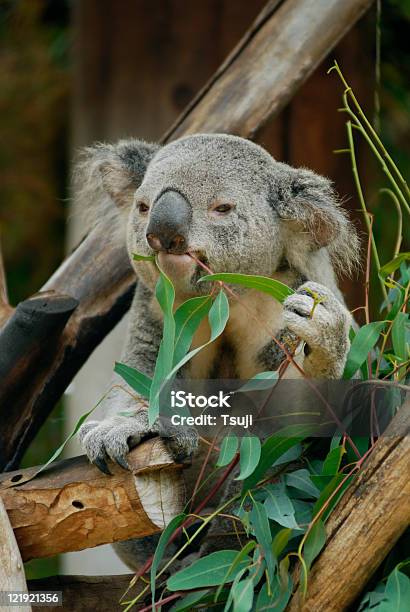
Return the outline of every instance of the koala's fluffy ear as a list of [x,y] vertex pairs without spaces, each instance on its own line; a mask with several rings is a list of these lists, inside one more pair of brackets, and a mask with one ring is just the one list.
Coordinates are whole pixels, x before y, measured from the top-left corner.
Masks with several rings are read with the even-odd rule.
[[341,207],[340,202],[329,180],[306,169],[297,169],[281,164],[277,164],[279,172],[275,173],[275,179],[271,188],[270,203],[285,226],[291,233],[288,241],[292,250],[292,234],[297,243],[297,248],[303,245],[305,249],[312,251],[326,247],[335,266],[349,272],[358,261],[360,248],[358,238],[354,227]]
[[101,143],[86,148],[81,151],[74,169],[74,190],[75,206],[78,212],[84,217],[88,229],[108,214],[114,218],[114,203],[121,211],[128,212],[133,202],[133,194],[142,181],[149,163],[160,146],[135,139],[121,140],[113,145]]

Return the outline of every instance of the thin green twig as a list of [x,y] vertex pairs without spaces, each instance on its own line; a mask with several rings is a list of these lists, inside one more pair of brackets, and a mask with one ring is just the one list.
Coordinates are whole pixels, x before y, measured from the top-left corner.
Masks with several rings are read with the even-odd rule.
[[[359,200],[363,212],[366,225],[371,240],[372,252],[378,274],[381,266],[376,244],[374,238],[370,221],[361,184],[357,166],[354,142],[351,121],[349,120],[346,124],[350,155],[351,159],[352,171]],[[384,299],[387,299],[387,292],[383,281],[379,278]]]

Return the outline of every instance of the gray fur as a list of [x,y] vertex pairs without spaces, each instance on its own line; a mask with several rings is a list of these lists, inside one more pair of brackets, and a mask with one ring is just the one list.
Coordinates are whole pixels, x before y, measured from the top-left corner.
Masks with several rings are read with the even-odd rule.
[[[308,346],[301,364],[310,377],[338,379],[342,374],[349,345],[348,332],[351,318],[337,286],[335,270],[351,271],[358,261],[358,239],[328,180],[306,169],[295,169],[276,161],[260,146],[241,138],[219,134],[200,134],[186,137],[161,147],[134,140],[122,141],[116,145],[98,145],[85,150],[76,175],[79,206],[90,209],[91,225],[108,216],[115,228],[112,240],[126,240],[129,253],[154,254],[146,239],[147,227],[156,209],[154,229],[172,226],[172,204],[163,206],[165,191],[176,192],[187,202],[190,216],[182,225],[189,250],[204,260],[214,272],[236,272],[258,274],[279,279],[298,290],[281,306],[266,296],[235,287],[236,291],[276,337],[293,340],[298,336]],[[197,437],[193,431],[161,431],[157,425],[149,427],[146,415],[146,402],[116,386],[104,399],[109,415],[105,421],[84,424],[80,436],[90,460],[103,467],[107,455],[124,466],[128,450],[146,436],[159,433],[167,439],[176,455],[188,455],[196,449]],[[266,368],[277,368],[284,357],[272,343],[270,334],[252,321],[243,306],[231,299],[231,316],[222,338],[186,366],[181,375],[188,378],[222,377],[233,371],[238,378],[247,378]],[[152,262],[133,262],[138,279],[122,361],[152,376],[161,337],[161,315],[153,293],[159,273]],[[169,267],[166,271],[175,285],[177,302],[210,291],[207,283],[196,283],[205,272],[184,255],[170,255],[170,251],[158,253]],[[140,549],[141,545],[122,543],[121,548],[125,557]],[[317,305],[312,316],[313,291],[324,301]],[[117,414],[133,411],[131,418]],[[288,368],[287,377],[298,373]],[[113,383],[124,386],[117,376]],[[161,210],[154,205],[161,199]]]

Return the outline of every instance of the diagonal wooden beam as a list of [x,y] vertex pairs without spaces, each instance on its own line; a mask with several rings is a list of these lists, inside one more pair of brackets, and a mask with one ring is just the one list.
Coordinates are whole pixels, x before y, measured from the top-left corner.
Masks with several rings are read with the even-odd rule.
[[307,595],[303,600],[298,591],[298,568],[294,577],[295,592],[286,612],[336,611],[349,609],[375,571],[410,524],[410,399],[408,399],[377,442],[373,451],[364,464],[361,473],[347,491],[339,504],[331,514],[326,526],[327,540],[325,547],[309,573]]
[[[371,0],[287,0],[280,3],[273,1],[269,3],[233,53],[164,138],[168,140],[196,131],[229,132],[252,138],[263,125],[283,107],[325,56],[371,4]],[[42,289],[72,296],[79,304],[53,351],[53,358],[35,380],[27,379],[25,386],[27,393],[23,401],[18,399],[11,405],[0,405],[0,469],[11,469],[18,465],[20,458],[58,399],[93,350],[128,310],[135,284],[135,280],[124,245],[107,245],[106,237],[112,232],[109,223],[102,222],[63,263]],[[49,348],[45,345],[44,352],[49,360]],[[7,426],[7,421],[13,422],[13,429]]]

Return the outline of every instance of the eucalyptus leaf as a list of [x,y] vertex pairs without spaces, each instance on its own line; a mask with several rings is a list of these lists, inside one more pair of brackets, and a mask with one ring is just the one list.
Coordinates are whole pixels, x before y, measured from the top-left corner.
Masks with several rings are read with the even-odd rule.
[[276,434],[268,438],[263,444],[261,450],[261,455],[259,463],[253,472],[244,482],[243,493],[247,490],[255,486],[269,468],[283,455],[291,448],[299,444],[307,436],[314,430],[306,426],[291,425],[282,429]]
[[410,601],[410,578],[396,568],[388,577],[384,594],[385,599],[377,606],[377,612],[408,612]]
[[120,375],[134,390],[145,398],[149,399],[152,381],[149,377],[134,368],[122,363],[116,362],[115,364],[114,371]]
[[395,356],[404,362],[409,358],[409,347],[406,336],[410,325],[409,315],[403,312],[398,312],[394,320],[391,331],[393,348]]
[[142,255],[134,253],[132,256],[134,261],[150,261],[155,262],[155,255],[145,256],[147,255]]
[[410,261],[410,252],[403,252],[398,254],[395,258],[391,260],[380,268],[379,273],[380,277],[383,279],[390,275],[401,266],[402,263],[406,261]]
[[274,538],[272,544],[272,548],[275,556],[279,559],[279,557],[286,547],[289,541],[292,531],[290,528],[284,528],[279,531]]
[[254,436],[246,436],[242,438],[240,450],[240,473],[236,479],[237,480],[243,480],[247,478],[252,474],[259,462],[261,454],[261,443],[258,437]]
[[229,435],[224,437],[220,448],[220,452],[216,464],[217,467],[222,467],[227,465],[231,463],[236,454],[238,447],[238,440],[237,436],[233,435]]
[[232,587],[234,607],[235,612],[249,612],[252,608],[253,599],[254,593],[254,589],[253,582],[249,577],[237,583]]
[[315,498],[319,497],[320,491],[313,483],[309,471],[306,469],[301,469],[285,475],[285,480],[286,484],[302,491],[312,497]]
[[262,487],[266,494],[264,505],[268,517],[284,527],[292,529],[298,529],[299,527],[295,519],[295,510],[291,501],[287,494],[284,486],[279,484],[280,485],[269,485]]
[[241,387],[234,392],[241,392],[260,391],[272,388],[278,380],[279,375],[277,371],[266,371],[268,372],[257,373],[253,378],[248,381]]
[[173,605],[169,612],[189,612],[193,609],[192,606],[198,603],[209,593],[209,589],[203,589],[205,590],[196,591],[189,593],[179,601]]
[[262,276],[231,273],[217,273],[201,277],[200,281],[220,281],[232,284],[238,284],[249,288],[256,289],[262,292],[269,294],[282,304],[285,299],[294,293],[294,290],[279,281],[266,277]]
[[342,458],[346,452],[345,448],[342,446],[338,446],[330,451],[326,457],[323,465],[322,472],[323,475],[332,476],[336,475],[339,471],[341,463]]
[[267,582],[263,585],[258,595],[255,608],[255,612],[266,612],[269,610],[273,612],[284,612],[288,604],[292,592],[293,584],[290,576],[287,577],[287,581],[284,585],[276,574],[272,587],[272,591],[270,595],[268,591]]
[[157,418],[159,414],[159,396],[164,380],[166,380],[172,368],[173,364],[175,333],[175,321],[173,313],[173,308],[175,297],[175,291],[172,283],[162,271],[156,286],[156,297],[163,314],[163,334],[159,349],[150,392],[149,405],[149,421],[151,425]]
[[152,608],[155,609],[155,584],[157,571],[169,541],[177,528],[183,523],[187,515],[182,513],[174,517],[166,527],[161,535],[155,551],[151,567],[151,577],[150,581],[151,585],[152,603]]
[[344,380],[352,378],[360,367],[365,361],[370,351],[373,349],[386,325],[386,321],[376,321],[363,326],[357,332],[351,344],[343,375]]
[[267,567],[268,574],[271,582],[272,581],[277,565],[277,561],[274,556],[271,544],[272,540],[268,517],[264,507],[260,502],[254,501],[250,516],[251,524],[258,542],[262,547]]
[[178,307],[174,314],[175,324],[175,341],[173,365],[177,364],[184,356],[188,351],[191,345],[193,337],[201,322],[207,315],[212,305],[212,300],[211,296],[205,296],[201,297],[195,297],[186,301]]
[[[193,562],[190,566],[184,568],[171,576],[167,582],[167,586],[170,591],[186,590],[219,585],[224,578],[229,568],[235,560],[239,551],[231,550],[222,550],[210,554]],[[237,573],[250,565],[250,558],[246,557],[241,562],[236,569],[230,576],[228,580],[229,582],[233,581]]]
[[311,566],[311,565],[316,558],[320,553],[324,546],[326,541],[326,533],[323,521],[319,519],[315,522],[307,536],[306,540],[303,547],[303,557],[308,570]]

